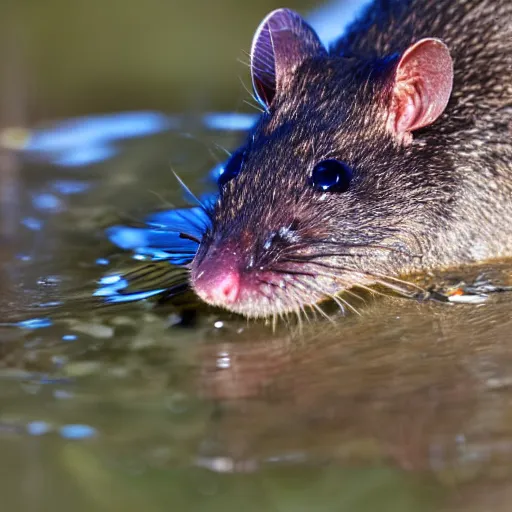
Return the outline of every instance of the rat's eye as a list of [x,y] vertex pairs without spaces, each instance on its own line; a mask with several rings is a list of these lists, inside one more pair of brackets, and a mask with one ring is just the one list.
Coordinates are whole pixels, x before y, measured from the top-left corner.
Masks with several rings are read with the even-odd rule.
[[344,192],[348,190],[353,174],[351,168],[343,162],[333,159],[329,159],[319,162],[313,169],[311,177],[311,182],[314,187],[321,191],[338,192]]
[[244,151],[238,150],[232,154],[230,158],[222,168],[218,178],[218,183],[221,188],[229,181],[238,175],[242,167],[244,161],[245,155]]

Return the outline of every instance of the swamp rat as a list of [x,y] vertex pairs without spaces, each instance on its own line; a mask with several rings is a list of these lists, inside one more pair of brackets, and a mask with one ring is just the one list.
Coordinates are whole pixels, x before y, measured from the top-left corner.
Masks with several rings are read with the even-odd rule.
[[255,95],[266,110],[244,144],[232,154],[219,179],[220,194],[211,211],[211,227],[205,232],[191,266],[191,285],[204,301],[253,318],[300,311],[351,287],[384,283],[393,288],[399,275],[512,255],[512,0],[376,0],[329,49],[325,48],[312,28],[296,13],[285,8],[274,11],[263,20],[254,37],[251,53],[251,71]]

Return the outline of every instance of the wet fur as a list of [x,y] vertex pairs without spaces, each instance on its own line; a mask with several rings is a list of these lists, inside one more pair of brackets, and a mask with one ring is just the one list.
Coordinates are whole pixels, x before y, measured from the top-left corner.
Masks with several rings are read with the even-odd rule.
[[[404,273],[512,255],[512,2],[508,0],[430,0],[392,1],[379,0],[369,7],[361,19],[331,48],[328,57],[308,59],[296,71],[285,90],[278,92],[269,112],[264,115],[246,143],[247,159],[240,175],[226,185],[212,213],[213,227],[206,233],[192,266],[192,276],[204,258],[220,258],[234,248],[250,284],[233,310],[251,316],[264,316],[299,309],[351,286],[367,284]],[[454,62],[454,89],[446,111],[433,125],[415,132],[411,145],[399,144],[386,130],[385,121],[390,99],[390,80],[397,57],[412,43],[424,37],[438,37],[448,45]],[[320,194],[307,182],[314,164],[326,158],[337,158],[348,163],[356,172],[350,191],[342,194]]]

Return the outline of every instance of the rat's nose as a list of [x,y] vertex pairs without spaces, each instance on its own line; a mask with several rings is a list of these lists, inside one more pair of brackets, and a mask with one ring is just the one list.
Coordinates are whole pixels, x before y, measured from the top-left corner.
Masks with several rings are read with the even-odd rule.
[[200,271],[194,280],[193,284],[197,294],[206,301],[215,304],[233,304],[236,300],[238,296],[240,287],[240,276],[236,270],[218,268],[214,269],[210,268],[204,269]]

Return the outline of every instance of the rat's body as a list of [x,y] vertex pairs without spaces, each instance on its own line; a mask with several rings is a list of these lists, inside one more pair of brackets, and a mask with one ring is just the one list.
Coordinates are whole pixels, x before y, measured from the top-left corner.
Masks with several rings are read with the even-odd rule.
[[[192,285],[204,300],[253,317],[299,310],[350,287],[382,282],[402,274],[512,255],[512,2],[508,0],[377,0],[327,53],[309,27],[294,12],[279,10],[265,19],[253,41],[252,68],[255,92],[267,110],[244,146],[243,166],[221,188],[221,194],[212,214],[212,227],[204,236],[192,266]],[[317,164],[335,160],[334,175],[348,181],[344,188],[327,188],[325,174],[311,175]]]
[[[437,182],[435,192],[441,195],[439,203],[440,211],[434,215],[427,204],[425,223],[420,230],[422,260],[420,268],[455,265],[512,255],[512,3],[508,0],[416,0],[411,2],[382,0],[380,12],[394,11],[396,17],[380,17],[378,9],[370,9],[363,22],[354,26],[334,45],[335,54],[384,56],[402,51],[416,41],[425,37],[439,38],[447,45],[454,61],[454,78],[451,98],[443,115],[436,123],[419,133],[411,149],[413,158],[421,159],[424,152],[426,163],[420,162],[418,182],[413,185],[415,194],[420,193],[427,169]],[[412,201],[421,209],[421,200],[436,201],[432,191],[426,190],[420,201]],[[407,157],[401,165],[413,171]],[[409,171],[408,176],[414,183],[414,173]]]

